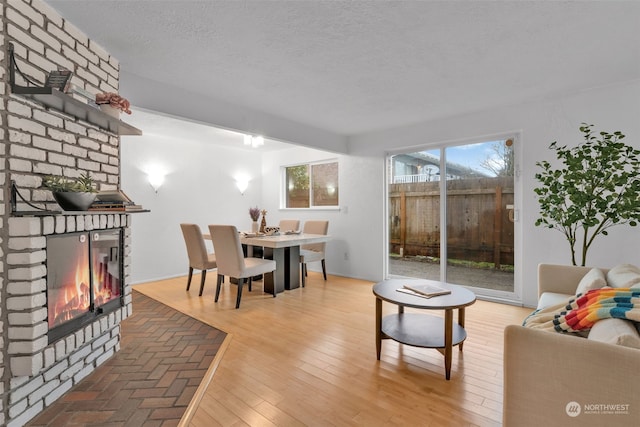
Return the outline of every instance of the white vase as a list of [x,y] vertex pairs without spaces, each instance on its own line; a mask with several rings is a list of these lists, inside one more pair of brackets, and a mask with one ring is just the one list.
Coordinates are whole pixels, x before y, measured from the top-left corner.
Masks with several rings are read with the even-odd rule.
[[252,227],[251,231],[254,233],[258,232],[259,226],[257,221],[253,221],[252,223]]
[[100,110],[106,114],[115,118],[119,118],[120,116],[120,110],[108,104],[100,104]]

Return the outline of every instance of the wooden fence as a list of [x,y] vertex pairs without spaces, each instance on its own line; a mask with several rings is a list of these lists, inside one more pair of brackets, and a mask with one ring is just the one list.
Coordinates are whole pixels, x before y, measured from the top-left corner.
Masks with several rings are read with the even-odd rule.
[[[448,259],[456,259],[469,261],[494,263],[495,268],[499,268],[502,264],[513,265],[514,224],[507,205],[514,205],[513,177],[454,180],[447,181],[447,241]],[[408,256],[422,255],[440,258],[440,199],[439,182],[424,182],[426,183],[389,184],[390,208],[390,251]]]

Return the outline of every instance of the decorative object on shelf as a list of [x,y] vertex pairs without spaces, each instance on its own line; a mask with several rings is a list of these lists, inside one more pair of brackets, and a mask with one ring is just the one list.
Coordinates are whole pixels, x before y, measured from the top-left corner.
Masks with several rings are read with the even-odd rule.
[[[130,106],[130,102],[125,98],[115,93],[107,92],[96,94],[95,100],[96,102],[104,112],[113,116],[117,112],[121,111],[127,114],[131,114]],[[112,110],[107,108],[103,108],[103,106],[110,107],[117,111],[113,112]]]
[[[58,90],[52,87],[46,87],[21,71],[16,61],[13,43],[8,43],[9,65],[9,81],[12,93],[38,103],[47,108],[67,114],[81,120],[86,121],[110,132],[120,135],[142,135],[142,131],[122,121],[101,112],[95,102],[95,95],[91,97],[90,102],[77,99],[73,95]],[[22,86],[16,82],[16,76],[20,76],[24,82]]]
[[50,72],[45,82],[45,87],[49,87],[57,89],[63,92],[67,92],[69,88],[71,78],[73,74],[71,71],[64,69],[58,69]]
[[252,227],[251,231],[255,233],[256,232],[258,231],[258,221],[260,214],[260,210],[257,206],[254,208],[249,207],[249,214],[252,220]]
[[613,133],[604,132],[592,133],[592,126],[582,122],[580,129],[586,142],[571,149],[553,142],[549,148],[555,151],[557,159],[563,163],[560,169],[552,169],[552,164],[545,160],[535,164],[543,169],[534,176],[542,185],[534,190],[540,205],[540,216],[534,224],[561,231],[565,236],[570,246],[572,264],[576,265],[576,243],[581,240],[581,265],[585,266],[587,252],[596,237],[601,234],[606,237],[609,228],[618,225],[636,226],[640,219],[640,151],[619,141],[625,137],[619,130]]
[[110,116],[115,118],[119,118],[120,116],[121,111],[118,109],[113,107],[109,104],[100,104],[99,107],[101,111]]
[[259,232],[264,233],[267,231],[265,230],[267,225],[266,220],[266,215],[267,211],[263,209],[261,212],[262,214],[262,219]]
[[135,212],[140,212],[146,210],[140,205],[136,204],[120,189],[116,190],[101,191],[96,194],[96,198],[92,205],[87,209],[90,211],[112,211]]
[[48,175],[43,180],[43,187],[52,191],[53,196],[56,201],[64,210],[71,211],[86,211],[92,205],[95,200],[97,191],[92,177],[88,173],[84,173],[74,180],[70,180],[64,177]]
[[58,204],[66,211],[87,211],[93,203],[95,199],[95,193],[73,192],[53,192],[53,196]]

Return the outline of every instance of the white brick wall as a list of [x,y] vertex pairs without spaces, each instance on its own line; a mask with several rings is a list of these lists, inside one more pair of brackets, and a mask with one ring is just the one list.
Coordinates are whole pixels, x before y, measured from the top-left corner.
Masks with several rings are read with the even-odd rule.
[[[49,209],[59,209],[49,191],[40,188],[43,175],[62,175],[75,178],[88,170],[101,189],[116,189],[120,184],[119,137],[96,126],[80,121],[5,90],[5,85],[0,85],[0,109],[7,113],[0,117],[0,183],[5,191],[0,192],[0,329],[0,393],[7,398],[0,399],[0,425],[22,426],[107,360],[120,348],[120,322],[132,314],[131,285],[124,285],[124,307],[101,317],[68,336],[49,344],[46,299],[46,236],[70,232],[130,227],[129,215],[66,215],[35,217],[15,217],[5,206],[4,196],[10,184],[8,173],[25,199]],[[73,82],[91,92],[106,91],[117,92],[119,84],[119,62],[73,25],[62,18],[42,0],[9,0],[0,9],[0,39],[4,45],[13,44],[17,61],[22,71],[36,81],[43,82],[50,71],[61,65],[73,71]],[[124,266],[125,284],[129,273],[130,253],[130,230],[125,228]],[[5,49],[0,49],[0,63],[7,64]],[[7,69],[1,67],[0,77],[7,80]],[[23,203],[18,202],[18,210],[32,210]]]
[[[32,390],[28,387],[37,388],[8,407],[9,420],[23,419],[23,413],[32,413],[34,407],[39,407],[40,400],[43,408],[53,402],[52,393],[59,396],[111,357],[120,347],[120,322],[131,314],[131,286],[125,286],[124,307],[100,317],[82,329],[52,344],[48,344],[46,298],[46,235],[67,233],[76,230],[78,224],[91,230],[113,229],[129,225],[129,216],[125,214],[83,214],[36,217],[9,217],[9,251],[7,255],[9,281],[6,287],[4,305],[7,311],[8,329],[6,350],[10,357],[9,365],[14,378],[35,378],[41,375],[46,379],[42,385],[36,387],[31,380],[19,386],[21,390]],[[130,228],[124,228],[124,265],[129,266]],[[13,396],[13,388],[8,393]]]

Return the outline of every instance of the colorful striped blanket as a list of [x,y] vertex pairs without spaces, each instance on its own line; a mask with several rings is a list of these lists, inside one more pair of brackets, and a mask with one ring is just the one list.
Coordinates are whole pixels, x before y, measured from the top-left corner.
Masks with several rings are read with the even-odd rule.
[[523,326],[545,330],[569,333],[585,331],[591,328],[596,321],[608,318],[620,318],[640,322],[640,288],[602,288],[589,291],[583,294],[578,294],[567,301],[567,302],[535,311],[524,320]]

